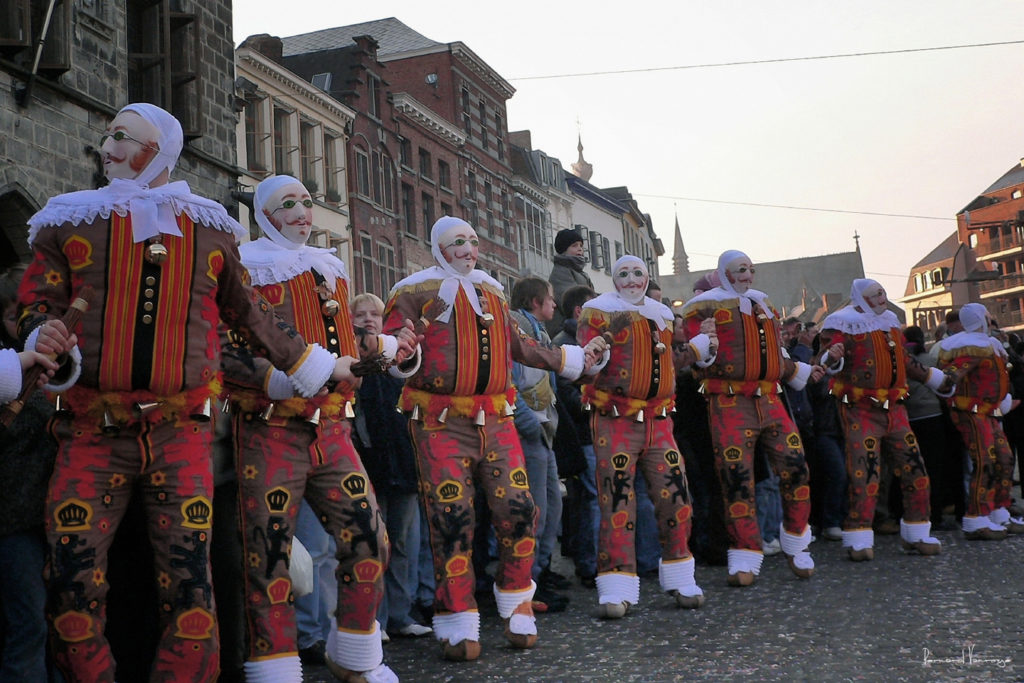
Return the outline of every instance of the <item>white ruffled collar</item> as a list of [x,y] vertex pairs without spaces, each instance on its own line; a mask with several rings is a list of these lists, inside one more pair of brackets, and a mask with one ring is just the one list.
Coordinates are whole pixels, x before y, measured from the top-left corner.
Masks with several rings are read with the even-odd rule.
[[437,295],[446,305],[445,310],[435,318],[440,322],[447,323],[450,319],[456,297],[460,288],[464,291],[471,306],[477,315],[484,315],[476,292],[475,285],[485,283],[503,293],[503,287],[499,282],[480,269],[474,269],[467,275],[461,275],[449,265],[446,269],[438,264],[407,277],[396,284],[391,291],[392,296],[399,288],[431,281],[442,281]]
[[883,331],[887,332],[894,328],[900,328],[900,322],[893,312],[888,310],[881,314],[876,314],[872,311],[859,311],[852,305],[839,310],[826,317],[822,324],[822,329],[835,329],[848,334],[864,334],[874,331]]
[[967,347],[991,347],[997,355],[1005,358],[1008,355],[1005,349],[999,341],[993,337],[981,332],[970,332],[962,331],[939,341],[940,351],[951,352],[957,349]]
[[771,319],[775,317],[767,298],[767,294],[759,290],[749,289],[742,294],[728,290],[721,286],[718,286],[693,297],[686,306],[704,301],[721,301],[738,300],[740,309],[742,313],[750,315],[753,309],[752,303],[757,303],[767,318]]
[[181,236],[176,217],[184,212],[193,222],[234,234],[236,240],[241,240],[248,232],[218,203],[193,194],[186,181],[175,181],[151,189],[133,180],[113,179],[109,185],[99,189],[67,193],[51,198],[43,208],[29,219],[29,244],[33,242],[41,229],[66,224],[78,225],[83,222],[91,222],[99,218],[108,219],[112,212],[123,217],[131,213],[134,242],[141,242],[161,234]]
[[666,329],[673,321],[672,311],[664,304],[646,296],[640,304],[632,304],[625,300],[616,292],[609,292],[600,295],[586,302],[582,308],[593,308],[606,313],[629,312],[636,312],[655,323],[659,331]]
[[248,269],[253,285],[260,286],[285,282],[305,272],[314,269],[323,276],[332,291],[337,289],[337,279],[348,281],[348,275],[344,262],[337,257],[332,249],[301,245],[285,248],[264,236],[254,241],[240,245],[239,250],[242,263]]

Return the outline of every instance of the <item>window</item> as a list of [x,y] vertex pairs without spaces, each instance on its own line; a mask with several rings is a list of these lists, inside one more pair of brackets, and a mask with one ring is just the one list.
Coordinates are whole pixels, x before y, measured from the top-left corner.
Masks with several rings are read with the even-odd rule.
[[477,187],[476,174],[470,170],[467,174],[467,182],[466,199],[475,203],[477,200]]
[[316,177],[316,168],[322,158],[316,153],[316,140],[317,124],[309,121],[300,121],[300,128],[301,180],[311,195],[317,193],[319,189]]
[[381,166],[381,182],[383,190],[383,195],[382,202],[385,209],[389,211],[394,211],[395,207],[394,188],[395,188],[396,176],[393,161],[386,153],[382,153],[380,162]]
[[461,100],[462,110],[465,112],[469,112],[471,107],[470,102],[470,94],[468,88],[462,86],[461,91]]
[[432,167],[432,162],[430,153],[423,148],[419,148],[419,170],[422,177],[429,180],[433,178]]
[[488,149],[488,133],[486,111],[486,107],[484,101],[480,100],[478,104],[479,114],[479,118],[481,125],[481,146],[484,150]]
[[931,275],[934,286],[938,287],[942,286],[944,278],[943,276],[943,272],[941,268],[937,268],[932,271],[932,275]]
[[355,151],[355,176],[356,182],[355,184],[357,193],[366,197],[370,197],[370,182],[369,159],[366,153],[362,150],[357,148]]
[[[201,36],[199,18],[196,13],[183,11],[170,0],[128,0],[126,10],[126,25],[128,60],[128,100],[134,102],[152,102],[170,111],[180,121],[186,139],[198,137],[203,133],[202,105],[205,98],[200,72]],[[70,10],[71,0],[63,0],[64,13]]]
[[244,120],[247,169],[254,172],[263,173],[267,172],[267,162],[264,142],[270,135],[267,131],[267,123],[264,119],[264,111],[265,99],[252,95],[245,98]]
[[599,233],[591,232],[589,236],[591,265],[593,270],[600,270],[602,267],[602,248],[603,244],[601,235]]
[[441,211],[441,216],[453,216],[453,210],[451,205],[442,201],[440,205]]
[[381,119],[380,94],[380,79],[374,76],[369,76],[367,85],[368,89],[368,104],[369,114],[376,119]]
[[382,204],[382,189],[383,179],[381,167],[381,156],[379,152],[373,151],[371,158],[371,170],[372,188],[373,192],[372,197],[374,202],[378,204]]
[[406,231],[411,234],[416,234],[416,220],[414,193],[413,187],[403,182],[401,189],[402,212]]
[[516,210],[522,217],[519,228],[521,249],[528,254],[532,254],[541,259],[545,259],[549,256],[545,248],[544,231],[544,223],[545,215],[541,208],[532,202],[518,196],[516,200]]
[[342,197],[340,192],[339,175],[343,169],[340,162],[342,158],[339,145],[341,141],[341,136],[325,133],[324,137],[325,175],[325,194],[327,201],[337,203],[341,202]]
[[291,112],[279,107],[274,107],[274,128],[273,135],[274,139],[275,173],[289,175],[293,173],[289,161],[291,146],[289,125]]
[[399,144],[400,164],[405,167],[410,168],[412,167],[412,157],[411,142],[407,139],[401,139]]
[[311,84],[315,87],[325,92],[329,93],[331,88],[332,78],[332,73],[328,72],[323,72],[321,73],[314,74],[311,80]]
[[615,255],[616,261],[623,256],[623,250],[622,243],[618,241],[614,241],[615,249]]
[[604,270],[606,274],[611,275],[611,260],[609,257],[610,252],[609,245],[609,240],[606,238],[602,238],[602,253]]
[[398,280],[397,275],[395,252],[391,245],[384,241],[382,241],[377,244],[378,250],[378,264],[380,276],[380,288],[379,290],[381,298],[387,298],[387,294]]
[[421,197],[423,221],[424,225],[424,234],[428,236],[435,221],[434,210],[434,200],[432,196],[426,193],[422,193]]
[[1022,196],[1022,191],[1019,189],[1017,189],[1012,192],[1011,197],[1013,199],[1020,199]]
[[463,113],[462,116],[463,128],[468,138],[472,136],[472,121],[471,116],[467,113]]
[[[22,49],[34,47],[36,38],[40,34],[48,6],[47,0],[5,0],[0,6],[0,47],[5,48],[4,52],[18,52]],[[70,69],[70,61],[72,6],[71,0],[64,0],[57,3],[51,15],[46,37],[40,57],[39,70],[44,74],[55,77]],[[93,16],[99,18],[99,9],[89,6],[83,7]]]
[[373,241],[370,235],[366,233],[360,233],[360,244],[361,258],[358,260],[361,266],[361,270],[362,282],[360,291],[365,292],[372,292],[375,280],[374,273],[374,267],[375,255],[373,247]]
[[492,202],[493,190],[492,185],[490,181],[484,181],[484,206],[487,210],[492,208]]
[[450,177],[451,177],[449,164],[446,161],[438,160],[438,179],[440,187],[446,189],[451,189],[451,182]]

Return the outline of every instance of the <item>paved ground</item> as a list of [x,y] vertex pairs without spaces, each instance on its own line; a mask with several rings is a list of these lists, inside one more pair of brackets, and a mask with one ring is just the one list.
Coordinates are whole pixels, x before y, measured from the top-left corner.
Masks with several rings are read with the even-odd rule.
[[[656,578],[642,580],[640,604],[623,620],[605,621],[592,617],[597,592],[574,585],[566,612],[538,616],[540,640],[536,649],[524,652],[506,647],[493,603],[482,605],[481,658],[471,663],[444,663],[433,638],[397,639],[384,646],[386,659],[403,681],[608,681],[688,681],[696,679],[731,681],[1024,681],[1024,536],[1000,542],[966,542],[959,531],[935,533],[945,545],[942,555],[930,558],[902,553],[897,536],[877,536],[874,562],[855,564],[846,559],[839,543],[820,540],[810,546],[819,571],[807,582],[791,575],[782,555],[766,558],[758,584],[744,589],[727,587],[725,567],[697,567],[697,580],[708,598],[700,611],[677,610],[660,591]],[[325,683],[333,680],[325,668],[307,669],[306,682]],[[559,557],[555,569],[571,575],[571,564]]]

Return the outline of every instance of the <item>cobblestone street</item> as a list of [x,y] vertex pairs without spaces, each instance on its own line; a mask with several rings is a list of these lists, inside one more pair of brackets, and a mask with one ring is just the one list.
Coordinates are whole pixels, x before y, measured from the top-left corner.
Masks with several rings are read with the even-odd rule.
[[[898,536],[876,536],[875,561],[856,564],[848,561],[838,542],[816,541],[811,547],[818,571],[808,582],[793,577],[782,555],[766,558],[757,584],[745,589],[727,587],[725,567],[697,567],[697,580],[708,598],[700,611],[677,610],[659,590],[657,578],[642,579],[641,602],[621,621],[595,619],[596,591],[581,588],[574,580],[569,608],[563,613],[538,615],[539,641],[536,650],[518,651],[506,646],[493,602],[481,604],[481,658],[468,664],[443,662],[434,638],[394,639],[384,647],[386,659],[403,681],[687,681],[691,680],[854,681],[1024,681],[1024,579],[1021,575],[1024,537],[1013,537],[1001,542],[966,542],[959,531],[934,532],[944,545],[943,554],[930,558],[902,553]],[[307,670],[306,682],[325,683],[333,680],[324,667]],[[572,564],[560,557],[556,569],[570,576]]]

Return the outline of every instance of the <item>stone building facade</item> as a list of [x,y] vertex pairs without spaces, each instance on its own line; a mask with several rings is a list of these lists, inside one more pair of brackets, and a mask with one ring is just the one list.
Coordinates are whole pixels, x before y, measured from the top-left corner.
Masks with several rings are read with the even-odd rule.
[[182,122],[187,141],[173,178],[187,180],[195,193],[232,205],[231,193],[236,181],[232,6],[230,0],[125,0],[112,2],[64,0],[56,4],[37,69],[33,70],[47,3],[43,0],[5,0],[0,7],[0,270],[28,259],[26,219],[58,193],[100,187],[104,182],[98,140],[114,113],[132,101],[148,101],[172,111]]

